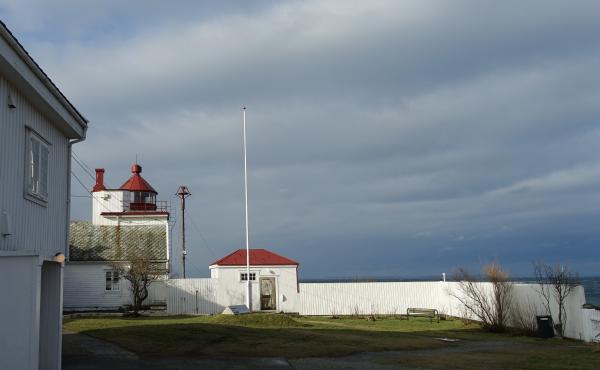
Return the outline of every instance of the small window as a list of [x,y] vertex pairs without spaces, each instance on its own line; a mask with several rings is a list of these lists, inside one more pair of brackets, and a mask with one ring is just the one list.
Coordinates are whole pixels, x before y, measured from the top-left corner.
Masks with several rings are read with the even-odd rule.
[[[240,280],[243,281],[247,281],[248,279],[248,274],[244,272],[242,273],[240,273]],[[250,275],[250,279],[251,281],[255,281],[256,279],[256,274],[255,272],[251,272]]]
[[49,163],[49,147],[41,138],[34,133],[30,131],[28,143],[28,158],[26,175],[27,185],[27,190],[29,194],[45,201],[48,196],[48,179],[49,175],[48,171]]
[[118,271],[112,270],[110,270],[105,272],[105,290],[108,291],[119,291],[119,275]]

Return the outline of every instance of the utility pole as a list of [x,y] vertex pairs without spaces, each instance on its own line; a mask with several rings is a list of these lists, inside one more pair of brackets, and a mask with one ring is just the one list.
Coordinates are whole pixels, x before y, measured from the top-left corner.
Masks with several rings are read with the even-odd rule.
[[185,202],[186,198],[192,195],[188,190],[187,186],[182,185],[176,194],[181,200],[181,239],[182,261],[182,273],[184,280],[186,277],[186,254],[185,231]]

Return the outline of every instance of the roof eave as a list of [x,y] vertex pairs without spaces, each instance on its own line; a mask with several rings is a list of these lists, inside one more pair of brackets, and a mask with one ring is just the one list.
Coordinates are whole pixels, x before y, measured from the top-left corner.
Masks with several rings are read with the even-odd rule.
[[5,71],[6,78],[39,107],[42,112],[47,114],[56,125],[71,139],[85,139],[88,121],[69,101],[18,41],[4,23],[0,21],[0,35],[5,42],[0,45],[0,70]]
[[[299,263],[293,264],[252,264],[251,262],[250,267],[295,267],[299,266]],[[225,264],[227,265],[219,264],[213,264],[209,266],[209,268],[222,267],[246,267],[246,264],[237,264],[233,265]]]

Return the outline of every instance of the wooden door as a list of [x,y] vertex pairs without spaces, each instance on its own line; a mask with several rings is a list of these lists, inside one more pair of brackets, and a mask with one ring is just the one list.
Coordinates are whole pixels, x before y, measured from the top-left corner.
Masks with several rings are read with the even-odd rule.
[[267,278],[260,278],[260,282],[261,310],[276,310],[276,294],[275,277],[269,277]]

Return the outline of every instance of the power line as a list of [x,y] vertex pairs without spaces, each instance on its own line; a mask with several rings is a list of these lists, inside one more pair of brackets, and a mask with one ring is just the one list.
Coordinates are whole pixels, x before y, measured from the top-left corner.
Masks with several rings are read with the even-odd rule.
[[76,153],[72,151],[72,157],[77,164],[83,169],[85,173],[89,175],[94,181],[95,179],[93,172],[87,164],[75,154]]
[[89,171],[91,173],[93,173],[93,171],[91,167],[87,165],[83,159],[77,155],[75,151],[72,151],[72,155],[78,158],[84,165]]
[[193,227],[197,230],[198,234],[208,249],[214,259],[218,258],[215,252],[204,236],[199,227],[194,220],[190,213],[186,211],[186,214],[191,222]]

